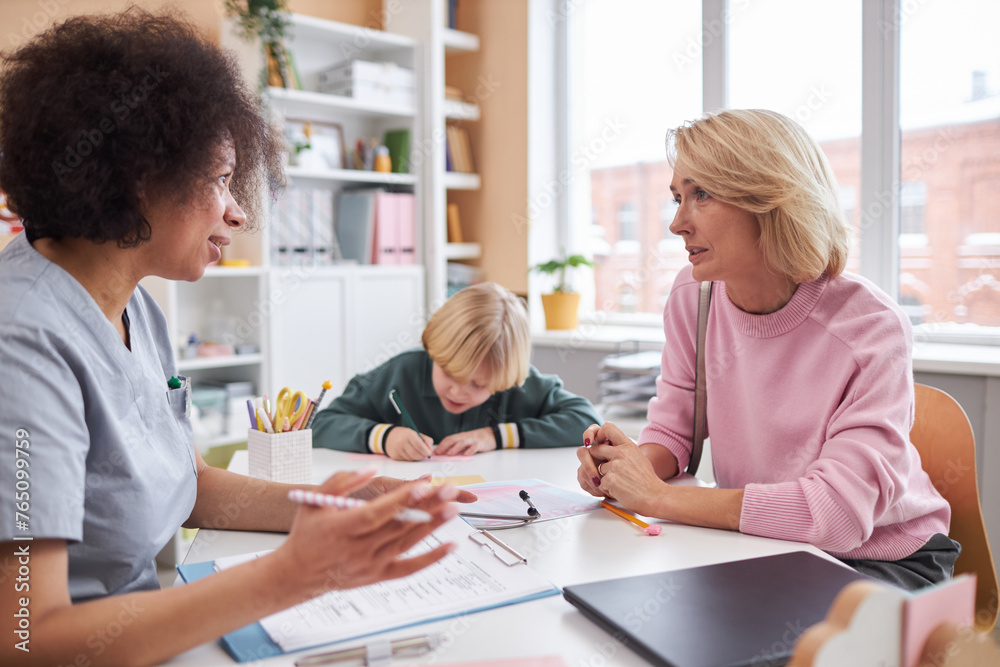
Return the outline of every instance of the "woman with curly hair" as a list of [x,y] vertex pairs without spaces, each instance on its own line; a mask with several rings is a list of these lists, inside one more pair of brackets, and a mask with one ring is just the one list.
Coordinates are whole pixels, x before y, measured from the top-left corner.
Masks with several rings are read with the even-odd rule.
[[[177,372],[164,316],[138,281],[147,276],[193,281],[254,218],[257,205],[279,180],[278,143],[232,61],[182,20],[131,9],[119,15],[70,18],[4,58],[0,75],[0,185],[26,228],[0,255],[0,451],[3,457],[0,505],[8,518],[0,529],[0,558],[6,572],[29,572],[18,582],[6,575],[0,595],[0,663],[26,665],[81,664],[149,664],[162,660],[327,590],[353,587],[409,574],[445,556],[451,544],[408,559],[401,555],[458,510],[451,500],[469,500],[472,494],[355,473],[337,473],[318,488],[323,492],[372,499],[364,508],[346,511],[296,506],[287,499],[289,485],[261,481],[207,466],[193,445],[184,391],[167,385]],[[180,526],[291,532],[284,544],[270,555],[183,587],[159,591],[153,558]],[[432,515],[429,523],[404,523],[394,518],[403,507],[419,507]],[[115,623],[128,629],[108,639]]]

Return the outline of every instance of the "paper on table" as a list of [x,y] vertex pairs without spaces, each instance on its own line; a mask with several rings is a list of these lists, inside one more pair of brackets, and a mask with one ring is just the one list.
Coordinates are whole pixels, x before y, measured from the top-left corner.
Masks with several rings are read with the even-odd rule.
[[[571,516],[601,509],[600,500],[580,492],[567,490],[537,479],[516,480],[469,485],[462,487],[478,495],[479,500],[474,503],[462,505],[462,512],[501,515],[527,516],[528,504],[518,496],[521,490],[527,491],[532,502],[541,514],[541,521]],[[507,525],[512,522],[500,519],[488,519],[468,517],[468,521],[477,527],[484,528]]]
[[[524,565],[509,566],[491,552],[468,538],[474,529],[457,517],[437,529],[434,533],[408,552],[410,556],[428,551],[445,542],[455,542],[459,549],[440,561],[408,577],[347,590],[332,591],[307,602],[262,619],[260,624],[275,643],[286,652],[348,639],[414,624],[558,593],[556,588],[535,571]],[[216,560],[216,568],[221,570],[252,559],[259,553]]]

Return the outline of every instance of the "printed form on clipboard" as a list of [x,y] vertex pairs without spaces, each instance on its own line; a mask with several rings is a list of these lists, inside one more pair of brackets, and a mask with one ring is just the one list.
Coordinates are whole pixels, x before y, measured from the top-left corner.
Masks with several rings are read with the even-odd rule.
[[[526,515],[527,504],[519,495],[521,491],[526,491],[540,515],[536,522],[567,517],[594,511],[601,510],[600,499],[577,491],[570,491],[538,479],[522,479],[497,482],[489,482],[465,485],[461,488],[474,492],[479,497],[475,503],[462,505],[462,514],[468,513],[510,516]],[[512,521],[499,518],[470,517],[466,520],[477,528],[488,529],[508,526]]]
[[[407,577],[352,589],[332,591],[304,603],[261,619],[260,624],[273,642],[286,652],[312,647],[462,614],[558,594],[559,589],[494,543],[487,545],[473,538],[479,533],[459,516],[443,525],[408,552],[410,556],[428,551],[445,542],[454,542],[458,548],[440,561]],[[268,552],[216,559],[214,568],[219,571],[249,561]]]

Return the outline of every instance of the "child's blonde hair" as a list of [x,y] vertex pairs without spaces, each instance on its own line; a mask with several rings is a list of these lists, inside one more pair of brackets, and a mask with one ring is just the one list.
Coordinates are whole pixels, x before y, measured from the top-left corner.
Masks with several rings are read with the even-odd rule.
[[849,250],[851,232],[839,202],[836,178],[822,150],[797,122],[778,113],[764,110],[727,110],[714,113],[670,131],[667,136],[667,155],[671,166],[706,190],[712,197],[754,214],[760,225],[760,247],[768,264],[797,282],[812,281],[823,275],[836,276],[844,270]]
[[528,315],[522,299],[502,286],[487,282],[463,289],[448,300],[431,317],[423,332],[422,343],[429,356],[452,378],[463,384],[468,382],[485,361],[489,369],[489,390],[494,393],[521,385],[527,376],[530,362],[530,341]]

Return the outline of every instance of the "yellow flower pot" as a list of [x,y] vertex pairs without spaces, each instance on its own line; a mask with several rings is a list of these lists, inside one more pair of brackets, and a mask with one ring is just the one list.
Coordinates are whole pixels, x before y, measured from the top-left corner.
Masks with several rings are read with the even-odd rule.
[[566,330],[575,329],[578,324],[578,312],[581,294],[573,292],[555,292],[541,295],[547,330]]

